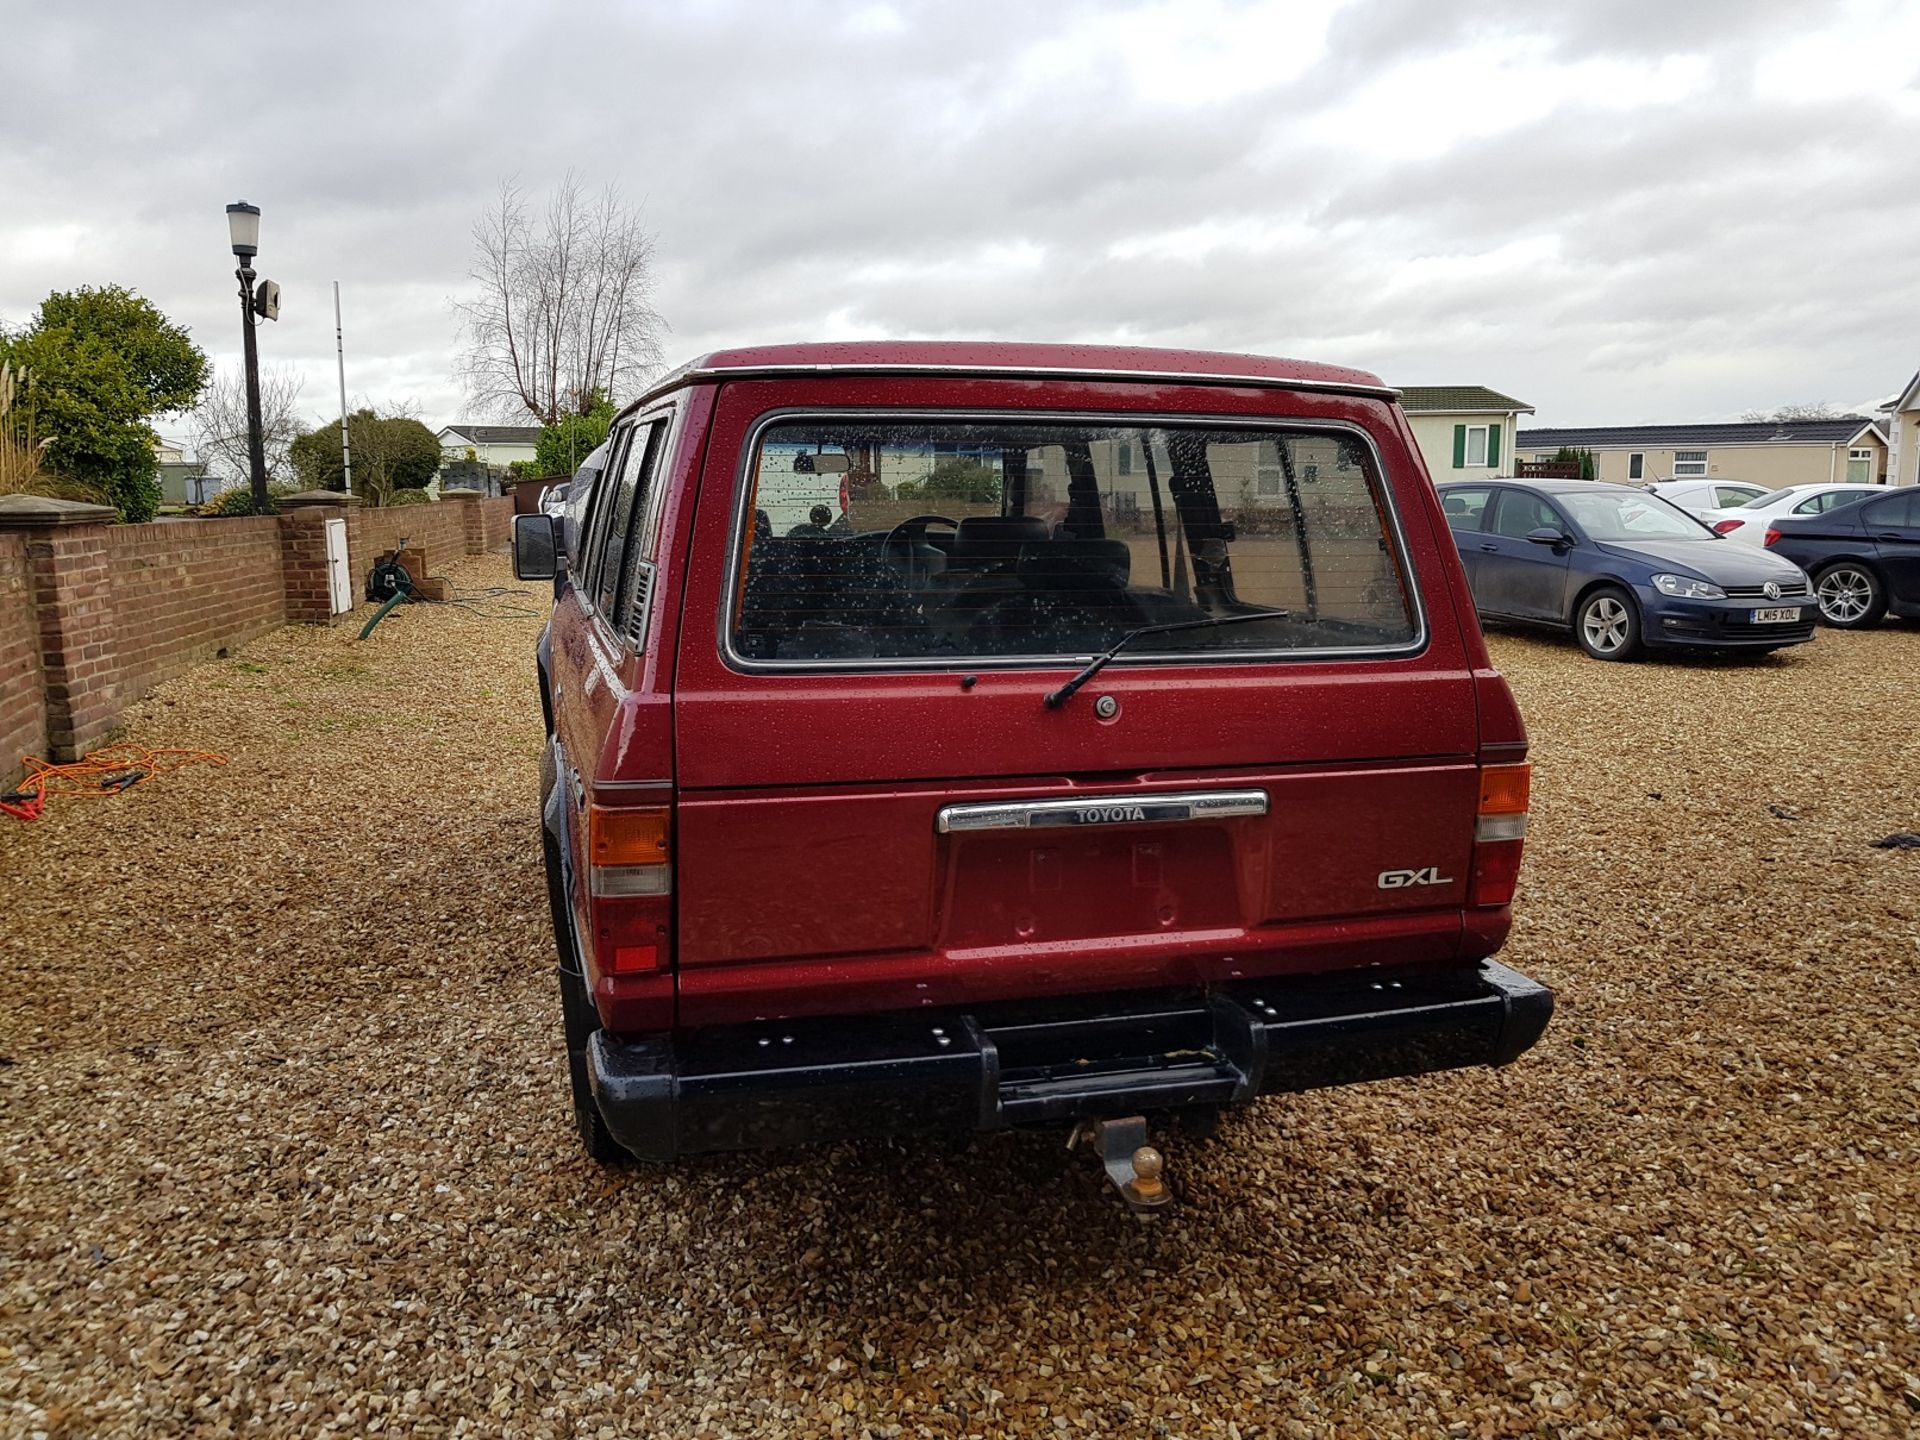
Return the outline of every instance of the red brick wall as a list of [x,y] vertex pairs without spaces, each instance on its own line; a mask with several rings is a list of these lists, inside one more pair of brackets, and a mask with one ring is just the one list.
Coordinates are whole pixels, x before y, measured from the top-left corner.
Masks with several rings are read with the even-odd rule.
[[[306,509],[275,517],[162,522],[135,526],[85,524],[0,532],[0,782],[12,783],[21,753],[70,758],[99,743],[127,705],[171,674],[286,623],[329,621],[323,523],[332,511]],[[356,599],[376,558],[403,538],[425,549],[436,573],[467,554],[504,545],[510,537],[511,500],[489,498],[346,513],[350,566]]]
[[513,502],[511,496],[479,501],[481,539],[479,549],[484,553],[504,548],[510,544],[512,536]]
[[164,522],[106,527],[107,567],[115,619],[114,636],[120,697],[126,704],[162,680],[226,647],[236,646],[287,622],[280,523],[269,517]]
[[45,756],[47,746],[46,714],[36,613],[32,601],[25,538],[18,533],[0,533],[0,783],[11,785],[19,772],[19,760],[22,755]]
[[98,742],[112,727],[125,702],[120,690],[105,524],[29,531],[23,538],[36,615],[46,709],[47,742],[50,759],[72,759]]
[[308,507],[284,511],[279,519],[283,586],[287,622],[293,624],[328,624],[332,618],[330,580],[326,549],[326,526],[330,518],[339,518],[330,512]]
[[353,511],[348,522],[350,567],[357,594],[363,594],[366,577],[381,553],[395,549],[400,538],[405,538],[410,546],[426,550],[429,567],[436,572],[467,553],[464,506],[475,502],[440,502],[416,505]]

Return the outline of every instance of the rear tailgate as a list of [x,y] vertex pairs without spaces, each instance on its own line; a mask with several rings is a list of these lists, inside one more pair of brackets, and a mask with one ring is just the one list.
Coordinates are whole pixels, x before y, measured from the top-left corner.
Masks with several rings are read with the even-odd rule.
[[[1459,951],[1477,791],[1478,722],[1467,650],[1444,587],[1423,479],[1406,458],[1385,405],[1339,396],[1284,396],[1287,409],[1371,427],[1394,492],[1416,591],[1425,589],[1423,648],[1391,659],[1112,665],[1068,704],[1049,710],[1044,698],[1071,670],[1057,665],[967,671],[742,673],[719,655],[738,453],[754,417],[779,406],[914,403],[910,381],[849,397],[850,382],[750,381],[721,391],[695,528],[675,691],[679,1012],[682,1025],[1193,983],[1377,963],[1451,960]],[[1198,387],[1155,394],[1157,407],[1273,416],[1273,393]],[[1113,408],[1115,387],[1074,383],[1049,405]],[[1100,696],[1118,705],[1109,719],[1095,709]]]

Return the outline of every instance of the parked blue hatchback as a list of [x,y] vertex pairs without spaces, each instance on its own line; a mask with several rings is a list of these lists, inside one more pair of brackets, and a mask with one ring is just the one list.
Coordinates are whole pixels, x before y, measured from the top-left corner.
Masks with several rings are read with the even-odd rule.
[[1637,488],[1576,480],[1498,481],[1448,483],[1438,487],[1481,618],[1570,630],[1589,655],[1601,660],[1627,660],[1651,646],[1762,652],[1812,640],[1816,614],[1808,577],[1797,565],[1767,551],[1727,541],[1675,506]]

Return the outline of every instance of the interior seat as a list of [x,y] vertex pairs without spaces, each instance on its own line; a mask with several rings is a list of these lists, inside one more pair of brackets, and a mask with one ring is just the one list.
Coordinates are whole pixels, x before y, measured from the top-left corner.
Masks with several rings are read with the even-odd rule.
[[1051,532],[1045,520],[1037,516],[970,516],[961,519],[958,524],[951,558],[954,566],[978,570],[1017,561],[1024,545],[1049,541]]
[[757,542],[751,551],[739,622],[742,651],[750,657],[812,659],[916,652],[897,632],[920,628],[902,578],[872,545],[836,539],[788,536]]

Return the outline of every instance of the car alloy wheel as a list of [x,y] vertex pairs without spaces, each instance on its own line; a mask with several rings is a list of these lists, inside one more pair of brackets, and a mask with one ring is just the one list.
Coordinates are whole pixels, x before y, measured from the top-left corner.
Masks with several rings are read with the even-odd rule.
[[1862,570],[1849,566],[1838,566],[1824,572],[1817,583],[1816,598],[1823,617],[1831,624],[1842,627],[1860,624],[1873,605],[1875,594],[1873,578]]
[[1609,655],[1618,652],[1627,644],[1631,630],[1631,618],[1625,606],[1613,596],[1602,595],[1585,607],[1582,617],[1583,632],[1589,647],[1596,652]]

